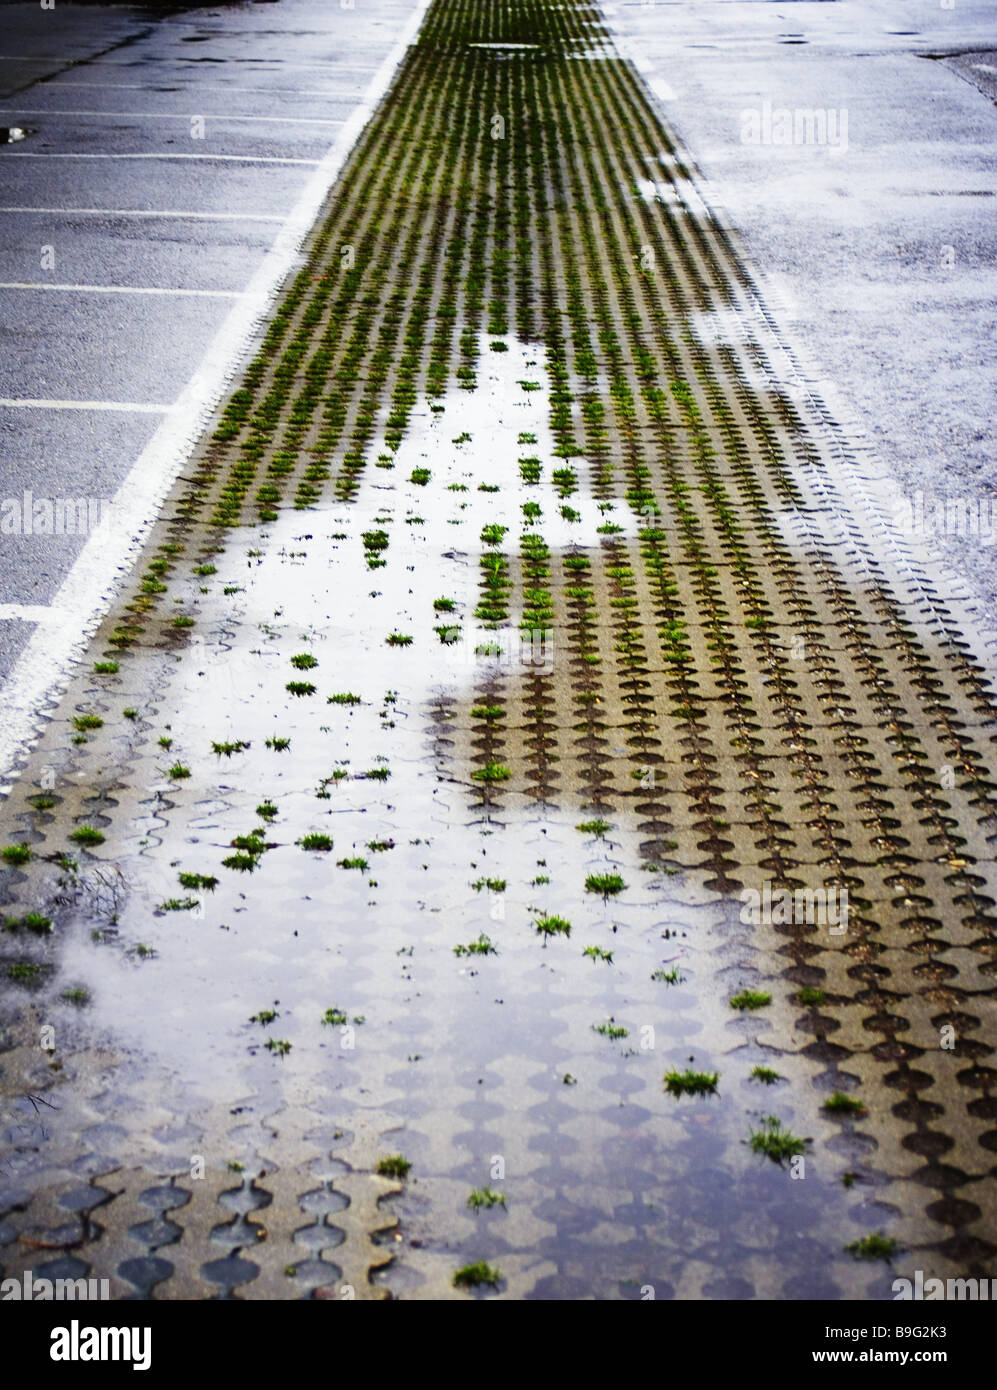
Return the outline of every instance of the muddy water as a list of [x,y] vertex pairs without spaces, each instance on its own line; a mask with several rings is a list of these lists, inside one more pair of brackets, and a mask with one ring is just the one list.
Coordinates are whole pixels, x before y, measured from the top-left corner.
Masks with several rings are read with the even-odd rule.
[[[527,795],[513,757],[507,783],[476,783],[461,752],[472,703],[540,668],[557,680],[564,653],[520,641],[516,607],[500,631],[475,620],[483,526],[507,527],[509,550],[530,523],[553,549],[595,545],[606,514],[581,487],[569,508],[550,482],[549,380],[533,349],[513,341],[502,355],[482,344],[478,391],[459,390],[417,416],[397,455],[375,446],[356,502],[311,510],[232,536],[211,577],[193,576],[180,608],[198,612],[196,635],[175,652],[142,654],[128,670],[136,691],[125,788],[112,778],[119,810],[64,896],[59,978],[87,988],[89,1004],[62,1023],[74,1039],[65,1082],[40,1144],[97,1173],[121,1165],[183,1207],[198,1156],[221,1193],[194,1254],[174,1234],[131,1267],[110,1235],[85,1257],[103,1273],[165,1278],[155,1261],[244,1296],[306,1293],[342,1276],[339,1174],[361,1163],[350,1146],[366,1135],[363,1165],[397,1152],[413,1164],[403,1190],[386,1185],[357,1259],[380,1264],[372,1279],[398,1296],[445,1295],[456,1267],[483,1258],[499,1269],[506,1294],[539,1297],[817,1297],[889,1290],[889,1277],[856,1265],[841,1249],[846,1218],[866,1228],[890,1212],[840,1181],[847,1138],[822,1116],[802,1059],[778,1047],[797,1027],[784,999],[752,1014],[732,1011],[729,997],[759,983],[759,952],[739,907],[678,866],[648,861],[634,816],[565,794],[555,805]],[[292,1263],[263,1244],[249,1219],[287,1173],[301,1214]],[[782,1166],[751,1150],[748,1137],[769,1114],[810,1142],[802,1159]],[[676,1098],[664,1089],[665,1072],[718,1073],[714,1094]],[[85,1075],[99,1120],[74,1142],[73,1086]],[[24,1106],[9,1137],[22,1154],[40,1137]],[[489,1210],[468,1207],[470,1191],[489,1188],[506,1199]],[[524,483],[517,460],[526,454],[543,460],[540,482]],[[587,891],[587,878],[618,874],[619,892]],[[611,516],[629,537],[639,521],[619,502]],[[759,1064],[780,1073],[773,1086],[751,1078]],[[571,930],[545,934],[538,924],[559,917]],[[482,392],[490,399],[492,425],[482,430]],[[218,880],[206,890],[181,874]]]

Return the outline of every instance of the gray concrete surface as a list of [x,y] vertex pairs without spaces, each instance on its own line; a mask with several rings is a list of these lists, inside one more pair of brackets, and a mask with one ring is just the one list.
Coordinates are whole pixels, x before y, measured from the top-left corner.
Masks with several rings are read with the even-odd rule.
[[[290,226],[295,207],[327,164],[331,148],[371,94],[372,84],[419,7],[418,0],[361,0],[348,8],[321,0],[286,0],[170,10],[155,7],[74,5],[61,1],[51,10],[34,3],[0,4],[0,126],[25,129],[25,139],[0,145],[0,676],[4,704],[33,697],[11,687],[12,672],[47,605],[54,605],[89,536],[25,534],[24,492],[37,498],[115,499],[174,404],[186,400],[206,353]],[[45,675],[34,661],[31,686],[37,693]],[[239,346],[234,334],[226,346],[234,368]],[[107,585],[120,569],[108,564]]]
[[[665,119],[684,141],[706,181],[703,193],[735,229],[766,300],[836,416],[869,445],[894,481],[899,518],[909,519],[904,502],[945,498],[997,503],[994,407],[997,372],[993,307],[997,291],[997,221],[995,217],[997,126],[994,0],[959,0],[948,9],[934,0],[677,1],[673,3],[621,3],[602,6],[614,35],[651,84]],[[925,542],[981,596],[989,626],[997,629],[997,550],[966,519],[940,529],[929,520],[919,529]],[[847,149],[812,143],[774,144],[743,142],[756,132],[745,112],[762,113],[768,108],[847,114]]]

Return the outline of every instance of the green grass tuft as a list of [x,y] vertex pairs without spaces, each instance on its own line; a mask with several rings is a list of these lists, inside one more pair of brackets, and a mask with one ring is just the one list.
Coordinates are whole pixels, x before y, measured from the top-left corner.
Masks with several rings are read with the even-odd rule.
[[326,852],[333,848],[333,839],[327,835],[320,833],[310,833],[301,838],[297,843],[305,850]]
[[779,1073],[772,1069],[761,1065],[756,1065],[752,1070],[750,1074],[750,1078],[761,1082],[767,1085],[772,1085],[783,1079]]
[[78,844],[90,846],[97,846],[103,843],[105,838],[102,832],[94,827],[87,825],[81,825],[68,837]]
[[52,928],[52,919],[37,912],[31,912],[20,918],[5,918],[4,923],[5,930],[14,931],[22,929],[31,931],[39,935],[48,934]]
[[591,945],[583,949],[583,956],[595,960],[600,960],[611,964],[613,961],[613,952],[607,951],[600,947]]
[[474,770],[471,774],[472,779],[489,783],[508,781],[512,775],[510,769],[506,765],[490,761],[484,767]]
[[459,957],[473,955],[481,955],[498,954],[497,949],[485,933],[481,933],[476,941],[465,944],[458,944],[453,949],[455,955]]
[[752,1011],[771,1004],[771,995],[767,993],[749,990],[745,989],[729,1001],[732,1008],[739,1011]]
[[227,857],[222,862],[222,866],[232,870],[242,872],[253,872],[259,864],[258,856],[244,853],[238,853]]
[[575,828],[582,833],[602,838],[608,830],[612,828],[611,823],[600,818],[579,823]]
[[863,1102],[839,1091],[835,1091],[823,1104],[823,1109],[833,1114],[860,1116],[865,1116],[868,1112],[867,1108]]
[[481,1260],[473,1264],[469,1264],[456,1271],[453,1277],[454,1286],[460,1288],[470,1288],[483,1286],[496,1287],[501,1279],[500,1271]]
[[380,1175],[399,1180],[404,1180],[412,1167],[412,1163],[399,1154],[385,1156],[378,1161],[376,1171]]
[[627,886],[620,874],[596,874],[587,876],[585,883],[586,891],[600,894],[605,898],[616,895],[623,891]]
[[686,1070],[682,1072],[676,1071],[669,1072],[664,1075],[665,1089],[674,1096],[712,1094],[716,1092],[719,1074]]
[[484,1189],[473,1189],[467,1200],[467,1205],[475,1209],[492,1208],[498,1205],[506,1206],[506,1198],[504,1194],[493,1192],[487,1185]]
[[218,878],[191,872],[180,872],[179,881],[182,887],[198,890],[213,891],[218,883]]
[[844,1247],[845,1252],[852,1254],[855,1259],[864,1260],[890,1260],[898,1248],[897,1239],[885,1237],[882,1232],[876,1232],[852,1242]]
[[760,1128],[750,1133],[750,1145],[754,1152],[764,1154],[780,1164],[786,1159],[804,1153],[808,1140],[794,1135],[782,1126],[781,1122],[777,1117],[769,1115],[762,1119]]
[[219,757],[223,756],[229,757],[236,753],[249,749],[251,745],[248,741],[238,740],[230,742],[212,742],[212,751]]
[[800,1004],[807,1005],[819,1005],[825,1003],[825,995],[824,991],[818,988],[810,987],[804,987],[798,992],[797,997]]

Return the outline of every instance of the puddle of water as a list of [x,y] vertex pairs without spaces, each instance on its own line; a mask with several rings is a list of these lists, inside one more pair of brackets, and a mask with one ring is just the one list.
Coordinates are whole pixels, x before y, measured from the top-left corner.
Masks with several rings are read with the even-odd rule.
[[[510,339],[506,354],[482,346],[477,391],[452,390],[442,412],[418,412],[395,456],[375,444],[356,503],[282,515],[267,531],[232,534],[212,583],[239,592],[200,600],[199,639],[179,659],[159,658],[149,746],[133,764],[141,795],[116,862],[131,890],[99,950],[89,940],[94,914],[82,912],[67,946],[65,969],[92,989],[91,1023],[131,1054],[129,1080],[166,1109],[252,1097],[261,1115],[294,1096],[345,1127],[371,1116],[415,1165],[419,1189],[398,1201],[408,1242],[383,1280],[399,1293],[482,1253],[482,1223],[465,1209],[471,1187],[502,1189],[509,1209],[488,1215],[488,1249],[495,1258],[542,1260],[541,1296],[624,1296],[635,1280],[665,1297],[698,1288],[709,1268],[712,1297],[827,1293],[815,1249],[835,1248],[841,1190],[815,1160],[804,1185],[747,1146],[748,1135],[772,1109],[796,1132],[809,1133],[806,1105],[749,1080],[751,1064],[799,1073],[768,1041],[793,1030],[789,1003],[774,1004],[763,1022],[731,1012],[727,998],[755,976],[750,932],[732,907],[688,877],[647,866],[633,816],[613,813],[605,830],[576,828],[591,817],[568,795],[556,809],[511,792],[483,806],[456,749],[471,704],[527,672],[476,650],[497,635],[474,619],[483,525],[508,527],[502,549],[516,552],[526,503],[541,507],[541,532],[551,549],[596,545],[603,515],[584,487],[585,460],[572,460],[582,482],[569,520],[553,485],[548,378],[537,349]],[[664,1072],[718,1072],[716,1093],[678,1099],[665,1092]],[[273,1156],[274,1137],[247,1124],[239,1157],[248,1168]],[[619,892],[585,891],[591,875],[619,875]],[[518,471],[522,455],[541,459],[540,481],[527,484]],[[786,1252],[759,1277],[755,1251]],[[612,517],[632,537],[637,522],[620,503]],[[245,871],[223,863],[250,849]],[[208,892],[180,874],[218,880]],[[460,626],[452,644],[435,630]],[[294,679],[315,691],[290,694]],[[388,646],[393,631],[412,643]]]
[[[194,642],[170,691],[159,700],[158,719],[173,740],[148,783],[155,797],[135,826],[141,840],[164,833],[161,847],[148,846],[124,868],[140,899],[126,910],[121,927],[158,952],[157,976],[170,975],[163,996],[189,1001],[203,991],[204,1024],[195,1045],[200,1051],[220,977],[247,989],[262,967],[275,970],[274,989],[298,989],[317,963],[300,947],[303,975],[256,935],[247,954],[245,939],[261,889],[269,898],[264,917],[279,920],[270,884],[320,900],[334,883],[360,921],[368,909],[364,874],[331,870],[328,855],[307,856],[293,841],[309,834],[331,834],[337,858],[363,855],[368,839],[395,839],[396,849],[376,863],[395,870],[404,861],[415,877],[400,899],[408,902],[423,876],[421,847],[408,847],[405,827],[458,835],[467,791],[428,750],[424,712],[450,698],[469,706],[475,688],[521,665],[518,645],[474,618],[484,525],[504,527],[513,548],[524,525],[523,502],[540,508],[543,535],[551,547],[592,546],[606,515],[588,495],[570,499],[578,520],[567,520],[552,482],[554,440],[549,430],[548,379],[534,347],[516,345],[506,354],[482,348],[479,390],[487,390],[497,415],[483,431],[478,393],[457,389],[448,395],[444,413],[417,413],[396,456],[375,442],[370,456],[395,460],[392,468],[369,467],[359,500],[334,510],[284,515],[265,536],[239,532],[220,561],[218,582],[241,589],[229,617]],[[263,797],[279,808],[269,836],[279,844],[250,875],[218,868],[232,838],[260,823],[253,810]],[[152,998],[144,998],[132,957],[125,957],[121,986],[108,989],[117,1025],[123,1025],[131,996],[138,1036],[145,1036]],[[189,897],[176,876],[185,870],[220,877],[219,887],[193,910],[156,915],[159,903]],[[187,1006],[155,1033],[167,1056],[183,1056]],[[519,477],[519,457],[544,459],[539,483],[527,485]],[[165,771],[176,758],[192,769],[178,795]],[[284,686],[298,675],[317,686],[314,696],[291,697]],[[364,566],[364,536],[387,539],[372,568]],[[625,508],[612,514],[623,535],[634,535],[640,522]],[[215,757],[210,745],[242,742],[250,751]],[[298,672],[289,659],[298,654],[315,660],[315,668]],[[290,751],[266,750],[267,738],[291,738]],[[363,704],[326,704],[332,695],[358,695]],[[228,1032],[225,1018],[211,1045],[224,1052]],[[385,783],[361,775],[383,765],[391,769]],[[167,810],[172,798],[191,808],[186,817]],[[507,632],[516,634],[521,611],[512,606]],[[404,647],[387,645],[392,632],[413,639]],[[429,482],[412,482],[413,472],[429,467]],[[244,943],[234,967],[229,941]]]

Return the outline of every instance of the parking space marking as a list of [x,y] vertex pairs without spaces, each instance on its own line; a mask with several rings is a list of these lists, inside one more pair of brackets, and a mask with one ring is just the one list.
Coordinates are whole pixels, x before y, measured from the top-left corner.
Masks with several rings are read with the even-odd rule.
[[[336,97],[335,89],[309,89],[276,87],[272,86],[262,87],[194,82],[189,84],[190,90],[203,91],[218,91],[226,93],[247,92],[258,94],[275,94],[329,98]],[[107,82],[99,83],[62,81],[57,86],[53,85],[52,90],[79,89],[155,91],[159,89],[154,82],[139,84],[113,83]],[[341,92],[342,100],[353,102],[358,96],[356,88]],[[181,77],[171,81],[184,81]]]
[[171,405],[100,400],[74,400],[35,398],[0,398],[0,408],[58,410],[101,411],[111,411],[158,414],[168,414],[176,408]]
[[7,154],[8,160],[206,160],[223,161],[228,164],[310,164],[313,168],[321,160],[280,160],[256,154],[81,154],[67,153],[45,154],[40,150],[18,150],[17,154]]
[[285,219],[278,215],[251,214],[247,213],[204,212],[181,210],[120,209],[110,208],[58,208],[15,206],[0,206],[0,214],[13,213],[55,215],[59,216],[138,217],[214,220],[233,220],[268,223],[282,223]]
[[75,293],[92,293],[176,296],[238,299],[244,292],[191,288],[151,287],[54,283],[38,282],[0,282],[0,290],[29,291],[49,291]]
[[[9,55],[0,55],[0,62],[19,62],[35,64],[62,63],[73,65],[85,62],[90,66],[97,67],[97,63],[82,56],[71,57],[54,55],[48,57]],[[310,70],[328,71],[331,62],[303,64],[285,62],[279,59],[249,59],[240,61],[261,64],[269,63],[275,65],[270,68],[255,67],[255,71]],[[151,60],[165,67],[170,65],[183,66],[196,60],[182,57],[172,59],[164,58]],[[377,73],[377,69],[366,66],[348,66],[339,71],[369,75]],[[110,67],[118,66],[124,67],[133,65],[129,63],[106,61],[101,66]]]
[[8,110],[0,108],[0,116],[10,116],[21,118],[28,116],[120,117],[129,117],[135,119],[171,119],[189,122],[194,114],[205,120],[249,122],[271,124],[313,124],[325,126],[336,126],[344,124],[344,119],[296,117],[280,117],[264,115],[232,115],[227,113],[195,112],[150,112],[85,110],[54,108],[16,108]]
[[191,160],[264,164],[317,166],[321,161],[310,159],[266,157],[217,154],[172,153],[94,153],[20,151],[7,154],[3,157],[10,160],[31,159],[127,160],[151,159],[156,160]]

